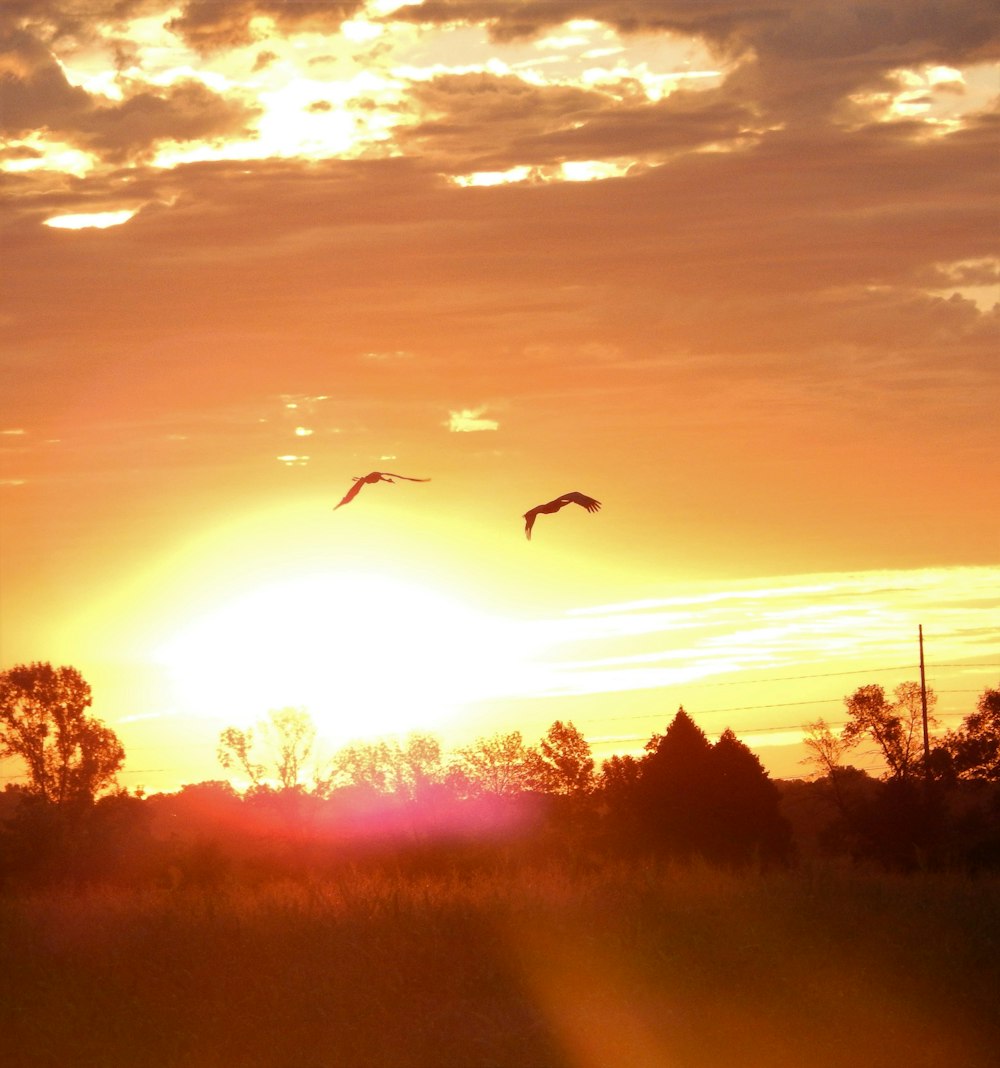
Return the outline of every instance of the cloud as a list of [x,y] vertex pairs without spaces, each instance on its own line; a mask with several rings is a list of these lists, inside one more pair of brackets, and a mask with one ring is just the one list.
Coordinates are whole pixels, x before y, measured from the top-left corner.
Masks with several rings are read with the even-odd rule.
[[925,64],[957,64],[996,57],[1000,48],[1000,15],[989,0],[952,0],[930,7],[921,0],[902,0],[889,6],[873,6],[865,0],[834,4],[821,0],[680,0],[571,0],[556,5],[549,0],[529,0],[515,5],[504,0],[426,0],[421,4],[401,8],[388,17],[424,25],[472,24],[485,26],[496,43],[530,40],[573,19],[595,20],[632,39],[642,34],[681,35],[707,42],[716,54],[742,63],[729,88],[742,95],[748,91],[771,113],[783,113],[787,119],[828,113],[835,103],[861,87],[878,85],[895,68]]
[[91,94],[81,87],[71,85],[52,53],[39,39],[21,30],[0,37],[0,49],[6,57],[6,75],[0,79],[0,130],[12,139],[43,130],[78,148],[97,154],[109,161],[124,161],[130,157],[148,155],[156,145],[165,141],[183,142],[247,133],[249,120],[260,110],[236,98],[225,98],[191,77],[164,87],[132,81],[119,82],[123,97],[119,102]]
[[493,419],[483,418],[485,407],[474,409],[464,409],[449,412],[449,420],[445,424],[451,432],[473,432],[498,430],[500,424]]
[[661,162],[678,151],[742,140],[756,123],[751,108],[710,90],[678,91],[658,101],[651,101],[635,78],[619,77],[612,86],[590,87],[533,84],[516,75],[479,73],[443,75],[411,85],[407,106],[420,121],[398,128],[395,141],[406,152],[417,153],[454,172],[504,171],[517,166],[559,166],[569,161],[622,160]]
[[327,33],[336,31],[345,22],[364,9],[366,0],[296,0],[294,4],[279,0],[186,0],[180,16],[169,21],[166,26],[198,52],[208,54],[225,49],[250,45],[266,39],[267,30],[253,25],[255,19],[264,18],[271,20],[278,33],[308,32]]
[[[384,136],[355,149],[359,158],[245,159],[263,143],[237,144],[256,120],[250,83],[278,83],[294,53],[282,36],[314,17],[330,28],[351,5],[202,4],[17,2],[0,12],[5,44],[0,120],[10,140],[2,205],[0,358],[12,369],[3,386],[10,422],[51,432],[128,412],[254,404],[289,391],[336,396],[336,420],[354,433],[389,420],[400,439],[449,413],[455,396],[518,400],[515,449],[545,451],[577,436],[584,411],[601,455],[640,486],[632,443],[654,441],[637,466],[667,461],[681,516],[754,514],[748,544],[762,545],[782,499],[797,502],[780,522],[818,553],[863,514],[892,515],[899,531],[881,543],[916,560],[957,539],[976,560],[989,548],[988,498],[971,487],[991,461],[995,421],[995,101],[996,16],[985,4],[955,0],[920,21],[916,4],[836,9],[815,3],[763,2],[426,4],[387,16],[375,78],[349,84]],[[538,65],[528,45],[484,45],[483,26],[512,43],[568,17],[591,17],[616,28],[625,58],[590,81],[577,59]],[[111,45],[132,16],[180,11],[176,28],[214,56],[204,67],[174,39],[197,76],[160,85],[149,50],[139,46],[134,70]],[[357,49],[330,33],[297,58],[303,74],[336,83]],[[684,46],[702,63],[705,40],[717,52],[719,78],[673,83],[658,97],[639,74],[677,71]],[[118,211],[143,205],[127,226],[67,235],[39,225],[52,216]],[[917,442],[935,497],[925,517],[898,458]],[[414,63],[406,19],[439,23],[423,69]],[[183,140],[214,160],[154,168],[153,154]],[[614,163],[609,181],[559,182],[567,162]],[[225,54],[223,45],[253,32],[252,13],[274,14],[267,43]],[[460,189],[455,177],[523,168],[522,182]],[[97,155],[107,165],[82,173],[55,156],[57,141]],[[498,429],[483,408],[451,411],[450,431]],[[308,87],[288,115],[314,130],[309,104],[341,97]],[[98,52],[121,99],[91,91]],[[293,418],[325,435],[328,420],[300,414]],[[951,65],[964,79],[929,73],[930,62]],[[911,89],[928,112],[897,106]],[[270,467],[287,446],[272,441],[264,455]]]

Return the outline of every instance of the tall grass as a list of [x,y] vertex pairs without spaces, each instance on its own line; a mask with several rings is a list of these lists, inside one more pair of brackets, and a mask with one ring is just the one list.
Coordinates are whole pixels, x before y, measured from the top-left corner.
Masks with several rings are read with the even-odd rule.
[[830,867],[763,874],[733,873],[703,866],[611,865],[574,873],[558,865],[540,865],[407,875],[360,869],[252,887],[233,883],[198,889],[49,891],[0,898],[0,1062],[14,1068],[543,1068],[692,1068],[940,1066],[970,1068],[995,1064],[1000,1042],[995,996],[1000,976],[1000,881],[945,875],[891,876]]

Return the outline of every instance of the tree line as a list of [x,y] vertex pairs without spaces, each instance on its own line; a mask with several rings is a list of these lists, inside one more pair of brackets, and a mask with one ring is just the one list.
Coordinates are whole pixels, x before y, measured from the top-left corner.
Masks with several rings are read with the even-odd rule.
[[[316,759],[317,729],[305,709],[276,709],[251,728],[228,727],[220,733],[217,755],[221,767],[241,784],[222,780],[186,786],[172,794],[129,793],[117,783],[126,751],[113,731],[90,714],[91,689],[76,669],[32,662],[0,673],[0,756],[21,758],[26,781],[8,784],[0,796],[0,880],[98,875],[133,865],[135,877],[164,878],[164,872],[220,872],[240,854],[242,864],[323,862],[369,855],[495,858],[511,851],[599,863],[608,858],[698,858],[729,865],[793,864],[804,855],[840,856],[904,869],[926,866],[978,869],[1000,867],[1000,689],[987,688],[963,723],[923,746],[924,700],[933,726],[934,693],[905,682],[888,696],[880,685],[863,686],[844,699],[847,721],[837,733],[823,719],[804,725],[810,775],[800,780],[773,781],[755,754],[728,728],[713,744],[682,707],[640,755],[615,755],[597,765],[588,742],[572,722],[555,721],[534,745],[518,731],[495,734],[446,754],[436,738],[426,734],[347,745],[322,765]],[[845,762],[852,752],[866,746],[880,755],[885,771],[874,777]]]

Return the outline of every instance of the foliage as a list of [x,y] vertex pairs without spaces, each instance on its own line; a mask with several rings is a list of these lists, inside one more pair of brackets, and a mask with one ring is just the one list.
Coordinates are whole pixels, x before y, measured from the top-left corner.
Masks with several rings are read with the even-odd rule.
[[98,793],[112,785],[124,762],[125,752],[115,732],[85,712],[92,702],[90,687],[76,669],[68,666],[54,668],[47,662],[16,666],[0,674],[0,756],[19,756],[27,767],[30,792],[45,800],[58,804],[93,800]]
[[829,776],[841,766],[841,759],[854,744],[852,739],[834,733],[824,719],[820,718],[816,721],[805,724],[803,743],[810,754],[800,762],[815,766],[820,774]]
[[684,709],[680,708],[663,735],[654,734],[646,745],[646,755],[639,761],[618,758],[605,762],[600,779],[602,798],[607,807],[609,836],[619,851],[643,850],[654,854],[685,858],[699,856],[724,863],[785,862],[791,854],[790,828],[780,813],[780,795],[756,756],[727,729],[714,746]]
[[333,788],[347,786],[363,788],[377,794],[392,794],[411,800],[423,795],[432,787],[441,783],[445,775],[441,746],[438,740],[430,735],[414,732],[407,737],[403,745],[396,739],[373,742],[359,742],[343,747],[333,757],[330,776],[322,782],[322,791],[327,792]]
[[519,730],[486,738],[479,738],[474,744],[457,750],[457,760],[452,767],[449,781],[458,792],[470,796],[485,795],[501,797],[542,788],[545,774],[539,752],[526,744]]
[[[905,682],[894,688],[895,702],[888,701],[882,686],[871,684],[861,687],[844,700],[850,718],[843,731],[844,740],[856,743],[866,736],[874,742],[887,767],[887,777],[899,779],[909,779],[923,770],[922,711],[921,689],[918,683]],[[931,711],[936,703],[936,696],[932,690],[927,689],[928,725],[935,723]]]
[[290,789],[299,785],[304,763],[308,760],[315,742],[316,728],[308,714],[302,709],[287,707],[271,711],[261,727],[269,748],[276,756],[276,769],[279,786],[283,789]]
[[280,789],[292,789],[300,785],[304,764],[312,751],[316,735],[316,728],[306,710],[286,707],[269,711],[268,716],[257,725],[265,747],[271,758],[269,765],[256,758],[256,737],[253,728],[241,729],[229,726],[221,732],[217,752],[217,758],[224,770],[242,772],[253,789],[264,786],[271,767]]
[[595,764],[589,744],[572,722],[564,723],[558,720],[550,726],[539,746],[539,780],[541,788],[547,792],[560,795],[581,795],[589,793],[593,789],[595,774]]
[[712,743],[681,706],[663,735],[654,735],[646,744],[646,755],[642,760],[635,801],[637,808],[635,814],[640,830],[652,846],[684,856],[699,852],[708,838],[714,835],[709,763]]
[[719,835],[714,852],[719,859],[742,862],[757,859],[764,862],[789,860],[792,851],[791,830],[780,811],[780,794],[756,755],[728,727],[712,747],[710,757],[711,776],[709,788],[713,796],[714,812]]
[[634,791],[641,774],[641,762],[630,754],[616,754],[602,762],[597,782],[597,786],[604,800],[612,805],[628,796]]
[[265,765],[252,760],[251,754],[254,744],[254,736],[252,727],[245,730],[234,727],[227,727],[221,732],[216,756],[224,770],[231,771],[235,770],[244,774],[253,788],[259,785],[266,773]]
[[964,718],[961,728],[947,732],[942,743],[942,748],[950,757],[954,771],[960,778],[1000,782],[1000,687],[993,689],[987,687],[977,700],[977,711]]

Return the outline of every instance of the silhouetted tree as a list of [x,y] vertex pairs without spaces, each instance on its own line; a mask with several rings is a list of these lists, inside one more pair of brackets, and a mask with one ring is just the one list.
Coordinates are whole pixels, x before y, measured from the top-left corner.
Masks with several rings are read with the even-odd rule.
[[709,855],[721,860],[740,862],[755,860],[762,862],[779,862],[789,860],[792,851],[791,828],[780,812],[780,794],[757,756],[727,728],[712,748],[710,754],[711,780],[709,790],[714,817],[707,828],[714,833],[714,840],[706,843]]
[[48,663],[35,662],[16,666],[0,674],[0,756],[15,756],[22,759],[27,768],[30,792],[47,801],[62,804],[72,801],[92,801],[100,791],[112,785],[125,759],[125,751],[114,731],[84,711],[92,704],[91,687],[73,667],[54,668]]
[[977,700],[977,711],[964,718],[960,728],[946,732],[941,747],[950,756],[954,772],[959,778],[1000,782],[1000,687],[993,689],[987,687]]
[[616,851],[631,850],[637,846],[645,844],[645,829],[640,825],[639,816],[638,786],[641,775],[641,761],[630,754],[616,754],[603,761],[596,782],[596,795],[606,847]]
[[641,775],[641,762],[630,754],[617,754],[603,761],[598,778],[598,787],[606,803],[614,807],[620,807],[623,802],[634,793]]
[[834,733],[823,718],[805,725],[803,743],[810,754],[800,762],[815,767],[829,788],[830,793],[841,817],[847,818],[846,797],[841,788],[842,777],[840,773],[843,769],[842,758],[855,744],[853,740]]
[[820,718],[816,721],[805,724],[803,743],[809,754],[801,763],[814,766],[821,775],[825,776],[829,775],[842,765],[842,758],[853,745],[853,741],[833,732],[824,719]]
[[316,739],[316,728],[307,712],[300,708],[285,707],[270,712],[261,727],[267,743],[276,757],[276,768],[279,785],[283,789],[291,789],[299,784],[304,764],[311,754]]
[[456,759],[450,770],[449,780],[459,791],[474,795],[510,796],[527,791],[539,789],[542,784],[541,759],[538,751],[526,745],[520,731],[479,739],[472,745],[457,750]]
[[[861,687],[844,700],[850,718],[843,731],[843,739],[855,743],[865,736],[874,741],[888,768],[887,777],[897,779],[909,779],[922,768],[922,707],[920,685],[913,682],[904,682],[895,688],[895,702],[888,701],[883,688],[878,685],[868,685]],[[936,702],[936,696],[932,690],[927,690],[928,722],[934,722],[930,712]]]
[[335,754],[331,763],[331,774],[324,784],[325,789],[348,786],[362,788],[378,794],[393,794],[406,799],[416,798],[432,786],[440,784],[444,777],[441,747],[439,741],[431,735],[412,733],[402,745],[395,739],[385,739],[375,742],[356,742],[342,748]]
[[[275,777],[281,789],[291,789],[299,785],[304,763],[311,753],[316,734],[315,726],[305,709],[287,708],[269,710],[268,716],[257,725],[265,746],[270,752]],[[251,789],[260,788],[268,777],[269,766],[257,758],[254,728],[241,729],[229,726],[221,732],[216,756],[224,769],[242,772],[249,781]]]
[[439,740],[432,735],[415,732],[407,737],[405,745],[399,748],[397,780],[407,796],[418,799],[432,789],[440,786],[445,776],[442,750]]
[[594,772],[595,764],[589,743],[571,721],[565,724],[557,719],[549,728],[539,746],[540,761],[538,765],[540,785],[546,792],[562,795],[581,795],[589,793],[593,789],[595,777]]
[[681,706],[663,735],[654,735],[646,744],[647,755],[641,760],[641,771],[636,793],[639,808],[636,817],[648,844],[656,849],[685,856],[703,852],[707,837],[711,836],[710,824],[714,818],[712,794],[711,745],[704,733]]

